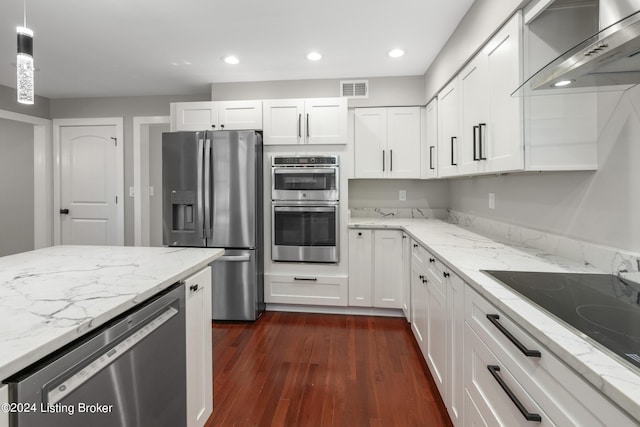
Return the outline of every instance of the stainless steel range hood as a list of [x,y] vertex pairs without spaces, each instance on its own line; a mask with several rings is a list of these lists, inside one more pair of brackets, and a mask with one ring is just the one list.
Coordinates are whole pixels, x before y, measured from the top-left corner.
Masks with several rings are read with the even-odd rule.
[[[516,92],[567,87],[592,87],[596,88],[604,86],[633,85],[640,83],[640,7],[632,3],[636,0],[600,0],[600,25],[601,31],[573,47],[548,64],[528,79]],[[630,8],[634,13],[621,19],[614,14],[628,13]],[[603,20],[607,26],[603,28]]]

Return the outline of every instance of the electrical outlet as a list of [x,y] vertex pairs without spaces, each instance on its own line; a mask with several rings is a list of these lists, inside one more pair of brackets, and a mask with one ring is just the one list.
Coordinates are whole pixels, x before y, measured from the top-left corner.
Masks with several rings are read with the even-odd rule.
[[406,201],[406,190],[399,190],[399,200],[402,201]]
[[152,197],[154,196],[154,188],[155,187],[151,186],[149,188],[149,196]]
[[133,187],[129,187],[129,197],[135,197],[135,188]]
[[489,209],[495,209],[495,193],[489,193]]

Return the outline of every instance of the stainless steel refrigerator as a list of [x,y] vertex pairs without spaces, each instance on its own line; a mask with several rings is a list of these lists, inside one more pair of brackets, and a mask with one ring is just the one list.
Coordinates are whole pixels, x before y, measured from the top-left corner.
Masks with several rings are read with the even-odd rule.
[[203,131],[164,133],[162,150],[163,200],[163,244],[170,246],[193,247],[216,247],[225,249],[225,255],[212,263],[212,316],[214,320],[256,320],[264,310],[263,271],[263,235],[262,134],[256,131]]

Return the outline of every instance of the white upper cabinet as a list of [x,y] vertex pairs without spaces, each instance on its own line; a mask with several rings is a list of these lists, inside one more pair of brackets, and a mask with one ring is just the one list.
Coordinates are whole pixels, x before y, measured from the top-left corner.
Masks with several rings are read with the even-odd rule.
[[317,98],[315,99],[297,99],[265,100],[263,105],[264,123],[264,144],[269,145],[318,144],[347,144],[347,102],[345,98]]
[[262,101],[250,101],[193,102],[171,103],[171,131],[191,131],[214,130],[246,130],[253,129],[262,130]]
[[459,149],[458,145],[460,137],[459,120],[460,110],[459,112],[458,87],[458,80],[454,79],[446,86],[442,89],[438,95],[438,145],[437,149],[438,169],[438,176],[443,177],[454,176],[458,174]]
[[425,109],[421,109],[423,127],[421,134],[422,139],[421,160],[421,179],[437,178],[437,167],[438,161],[437,157],[438,141],[438,102],[436,97],[428,103]]
[[355,108],[355,178],[392,178],[415,179],[420,178],[421,113],[419,107],[391,107],[387,108]]

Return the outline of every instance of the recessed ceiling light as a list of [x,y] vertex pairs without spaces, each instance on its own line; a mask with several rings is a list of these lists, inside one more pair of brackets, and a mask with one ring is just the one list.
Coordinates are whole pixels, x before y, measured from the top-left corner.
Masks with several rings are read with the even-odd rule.
[[392,58],[396,58],[401,57],[405,54],[405,51],[401,49],[395,48],[397,49],[393,49],[388,52],[388,56]]
[[316,52],[312,52],[307,55],[307,59],[313,61],[317,61],[321,59],[322,57],[322,55],[320,53]]
[[562,87],[567,86],[573,83],[575,81],[573,80],[562,80],[553,84],[554,87]]
[[239,63],[240,62],[238,58],[235,56],[227,56],[223,58],[224,62],[228,64],[235,65]]

